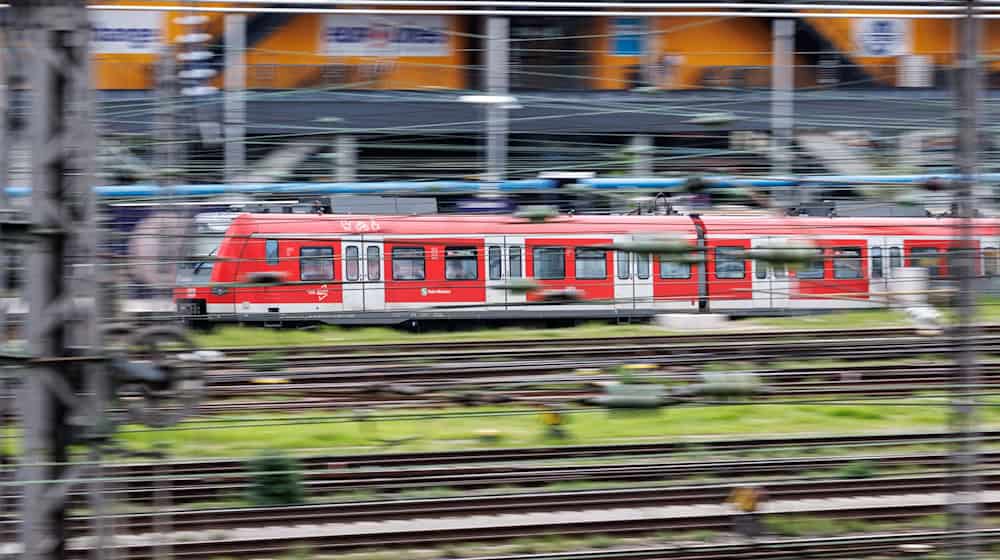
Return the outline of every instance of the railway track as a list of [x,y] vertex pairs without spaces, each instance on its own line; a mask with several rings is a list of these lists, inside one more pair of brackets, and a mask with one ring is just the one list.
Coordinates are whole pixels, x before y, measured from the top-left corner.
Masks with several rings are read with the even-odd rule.
[[[651,444],[549,448],[529,448],[464,452],[305,457],[301,460],[307,496],[320,497],[361,490],[375,490],[386,493],[433,488],[478,489],[502,486],[530,487],[561,482],[630,482],[676,480],[694,476],[759,477],[783,476],[837,469],[865,461],[881,468],[894,467],[943,468],[949,465],[948,455],[925,452],[918,454],[872,454],[826,457],[803,456],[761,459],[685,460],[670,457],[692,451],[708,453],[730,451],[793,450],[799,454],[818,446],[859,446],[862,450],[881,445],[926,445],[944,442],[947,434],[890,434],[879,436],[845,436],[750,440],[706,440],[689,444]],[[251,477],[242,461],[223,460],[111,465],[100,473],[106,480],[106,495],[118,503],[151,504],[159,492],[168,492],[174,505],[243,498]],[[984,450],[980,460],[984,467],[1000,466],[1000,451]],[[74,502],[85,506],[86,488],[73,491]],[[984,442],[1000,441],[1000,432],[984,432]],[[9,490],[4,493],[7,500],[17,499]]]
[[[158,513],[170,518],[172,531],[203,531],[249,527],[269,527],[279,520],[281,525],[293,525],[366,522],[410,518],[442,518],[489,514],[519,513],[673,506],[723,503],[733,487],[733,483],[717,484],[552,492],[522,492],[474,496],[423,499],[405,499],[358,502],[344,502],[296,506],[182,510]],[[837,497],[934,493],[946,493],[954,482],[948,474],[884,477],[856,480],[816,480],[770,481],[766,483],[769,500],[827,499]],[[129,532],[149,532],[155,529],[157,514],[129,513],[108,516],[113,525]],[[991,472],[981,475],[981,487],[987,491],[1000,489],[1000,473]],[[90,517],[75,517],[70,519],[69,530],[79,536],[87,533]]]
[[[573,347],[589,347],[601,345],[655,345],[660,346],[697,343],[764,342],[778,340],[789,341],[854,339],[900,337],[919,337],[918,330],[910,327],[877,327],[879,328],[836,329],[757,330],[722,333],[705,333],[596,337],[476,340],[361,344],[237,347],[223,347],[215,348],[229,357],[240,358],[264,352],[291,352],[297,355],[322,354],[360,354],[394,352],[400,351],[409,352],[424,350],[429,346],[438,351],[470,350],[487,351],[511,349],[518,350],[549,347],[556,345],[566,348]],[[1000,334],[1000,324],[978,326],[980,334]]]
[[[805,337],[772,332],[764,336],[743,335],[723,338],[706,335],[619,337],[592,339],[558,339],[480,343],[439,343],[277,348],[248,350],[222,349],[224,356],[210,363],[213,370],[219,373],[245,369],[248,357],[262,353],[285,353],[279,358],[287,368],[326,367],[352,368],[362,372],[366,366],[402,368],[419,368],[435,365],[461,366],[475,364],[491,367],[511,361],[534,362],[540,367],[553,360],[564,367],[570,357],[580,365],[617,364],[624,359],[649,358],[669,358],[677,364],[698,364],[724,360],[762,361],[822,355],[855,359],[905,357],[921,353],[952,353],[952,345],[948,339],[923,337],[896,330],[889,334],[879,329],[858,331],[808,331],[816,334]],[[1000,349],[1000,327],[988,327],[976,338],[980,351],[987,352]]]
[[[453,406],[470,402],[555,403],[577,402],[601,393],[594,385],[619,381],[617,375],[596,373],[520,375],[515,382],[503,377],[439,379],[418,373],[394,380],[412,392],[408,395],[401,394],[389,384],[358,382],[349,375],[287,375],[282,385],[262,385],[209,380],[208,395],[211,400],[198,409],[203,415],[229,412],[334,409],[359,406],[408,408]],[[762,383],[767,390],[756,398],[811,397],[841,395],[904,395],[920,392],[949,390],[952,385],[956,367],[931,363],[907,363],[779,370],[771,369],[746,371]],[[636,374],[634,379],[668,385],[699,383],[702,379],[701,372],[675,372],[668,369]],[[981,364],[979,389],[994,389],[1000,386],[1000,363]],[[287,397],[280,401],[252,400],[263,395]]]
[[[367,546],[414,546],[473,540],[478,542],[536,535],[629,534],[669,530],[679,531],[699,529],[726,530],[731,527],[731,513],[719,504],[727,496],[730,486],[715,486],[496,495],[480,497],[398,501],[190,512],[170,511],[170,525],[176,537],[170,545],[176,556],[214,555],[264,557],[297,547],[308,547],[312,552],[342,550]],[[936,491],[947,486],[946,477],[899,477],[858,481],[799,481],[769,484],[770,506],[764,509],[767,516],[806,515],[842,519],[863,519],[870,522],[910,519],[944,511],[948,495]],[[118,546],[132,558],[147,558],[158,542],[156,536],[140,532],[153,527],[152,515],[145,522],[132,513],[119,517],[117,527],[135,531]],[[980,507],[985,515],[1000,513],[1000,493],[987,491]],[[83,531],[85,519],[77,518],[71,531]],[[987,484],[992,489],[1000,480],[992,474]]]

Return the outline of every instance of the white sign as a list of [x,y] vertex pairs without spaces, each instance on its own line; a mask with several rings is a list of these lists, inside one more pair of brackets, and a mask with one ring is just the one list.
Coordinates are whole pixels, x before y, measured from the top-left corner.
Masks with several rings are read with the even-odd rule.
[[325,54],[332,56],[406,56],[411,57],[434,56],[445,56],[449,55],[448,44],[449,17],[434,15],[393,16],[387,15],[346,15],[328,15],[324,21],[323,38]]
[[93,26],[92,45],[93,52],[103,54],[135,54],[154,53],[159,49],[162,25],[162,14],[150,11],[92,10],[91,15],[91,22]]
[[891,57],[904,55],[910,53],[910,21],[904,19],[867,18],[853,20],[855,43],[858,57]]

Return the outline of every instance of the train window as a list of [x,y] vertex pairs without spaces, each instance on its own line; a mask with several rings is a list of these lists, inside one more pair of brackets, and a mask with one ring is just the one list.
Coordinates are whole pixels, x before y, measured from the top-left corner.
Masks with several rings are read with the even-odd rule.
[[767,277],[768,265],[764,262],[758,260],[754,261],[755,269],[755,275],[757,279],[766,279]]
[[577,248],[575,251],[575,277],[578,279],[607,279],[607,253],[604,249],[582,248]]
[[448,280],[476,280],[478,277],[478,266],[477,251],[475,247],[447,247],[445,250],[445,278]]
[[488,250],[489,266],[489,280],[500,280],[502,277],[502,249],[498,246],[490,246]]
[[266,264],[271,266],[279,264],[279,251],[278,240],[269,239],[265,241],[265,246]]
[[345,265],[345,276],[347,281],[356,281],[360,280],[360,252],[358,246],[347,246],[344,251]]
[[629,279],[630,277],[629,252],[618,250],[616,253],[617,278],[625,280]]
[[984,274],[989,277],[996,276],[998,271],[997,262],[998,252],[996,248],[988,247],[983,250],[984,266]]
[[565,249],[561,247],[537,247],[533,249],[533,274],[536,279],[565,279]]
[[863,278],[861,258],[861,249],[856,247],[842,247],[835,249],[833,262],[834,274],[834,279],[858,279]]
[[368,246],[366,250],[367,264],[367,276],[369,281],[379,281],[381,274],[381,265],[380,250],[378,246]]
[[928,276],[931,278],[937,278],[940,274],[940,254],[937,248],[931,247],[917,247],[910,250],[910,257],[911,265],[920,267],[924,267],[928,269]]
[[902,255],[900,247],[889,247],[889,266],[890,270],[898,269],[902,267]]
[[392,249],[392,266],[393,280],[425,280],[425,266],[424,249],[419,247],[396,247]]
[[685,279],[690,278],[690,263],[678,262],[664,259],[660,261],[660,279]]
[[882,251],[881,247],[872,247],[870,250],[872,264],[871,265],[871,278],[875,279],[883,277],[883,264]]
[[645,254],[635,254],[635,268],[638,279],[645,280],[650,278],[650,268],[649,255]]
[[796,272],[796,277],[799,279],[822,279],[824,276],[824,263],[823,259],[824,253],[824,248],[815,249],[816,253],[816,259],[805,264],[802,269]]
[[715,276],[720,279],[741,279],[745,277],[745,260],[743,255],[744,251],[744,247],[717,247],[715,250]]
[[509,278],[521,278],[522,274],[522,251],[520,246],[511,246],[509,249],[508,264],[508,274]]
[[334,252],[332,247],[300,247],[300,279],[304,281],[325,281],[334,279]]

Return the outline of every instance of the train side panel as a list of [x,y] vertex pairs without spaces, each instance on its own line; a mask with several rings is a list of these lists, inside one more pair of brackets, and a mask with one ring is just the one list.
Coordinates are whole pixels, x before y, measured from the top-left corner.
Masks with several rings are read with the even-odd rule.
[[383,272],[386,308],[418,308],[444,304],[486,304],[486,278],[484,260],[484,240],[480,238],[412,238],[386,237],[384,244],[385,259]]

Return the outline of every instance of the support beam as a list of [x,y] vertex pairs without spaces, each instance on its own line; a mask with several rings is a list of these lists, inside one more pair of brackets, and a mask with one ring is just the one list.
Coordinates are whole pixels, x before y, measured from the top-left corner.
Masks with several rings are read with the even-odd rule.
[[[509,94],[509,19],[505,17],[487,17],[487,88],[489,95],[501,96]],[[502,182],[506,176],[508,129],[508,109],[503,103],[490,103],[486,105],[487,151],[487,166],[486,181]]]
[[245,54],[246,48],[246,16],[242,14],[230,14],[225,16],[225,98],[224,102],[225,122],[225,171],[226,182],[233,182],[244,173],[246,162],[245,128],[246,124],[246,104],[245,100],[246,74]]
[[358,164],[357,145],[356,138],[352,135],[341,134],[336,137],[336,180],[339,182],[352,182],[357,180],[357,168]]
[[[8,27],[24,30],[31,59],[23,61],[31,93],[30,126],[32,169],[31,221],[34,238],[29,264],[28,350],[34,357],[55,359],[94,352],[99,342],[100,327],[96,310],[96,201],[91,184],[96,145],[89,66],[90,25],[85,0],[12,0]],[[79,379],[87,378],[85,366],[64,364],[33,367],[24,377],[19,403],[22,408],[23,432],[20,480],[23,484],[21,508],[23,555],[24,560],[57,560],[65,557],[67,480],[81,475],[68,467],[68,448],[75,438],[85,435],[69,421],[93,416],[99,406],[78,396],[85,389]]]
[[631,137],[629,149],[632,157],[632,165],[631,174],[636,177],[649,177],[653,175],[654,171],[654,160],[653,155],[654,145],[653,138],[648,135],[636,135]]
[[159,173],[164,175],[159,182],[176,182],[171,174],[175,173],[179,165],[179,153],[180,147],[177,140],[175,108],[177,104],[176,96],[178,95],[176,55],[175,50],[168,45],[164,45],[160,50],[156,66],[156,127],[154,131],[156,138],[156,147],[154,153],[155,167]]
[[794,124],[793,106],[794,42],[795,20],[780,19],[773,22],[772,83],[772,113],[771,118],[772,140],[772,173],[777,176],[787,176],[791,174],[793,159],[791,151],[791,142]]
[[967,0],[965,17],[958,21],[956,113],[958,134],[958,148],[956,160],[959,176],[955,197],[955,207],[960,218],[959,231],[961,252],[957,260],[959,281],[958,310],[958,324],[954,334],[954,343],[957,348],[958,377],[952,400],[952,428],[956,433],[956,442],[953,454],[955,486],[950,507],[950,528],[955,538],[952,558],[959,560],[974,560],[978,554],[978,540],[974,532],[978,524],[980,489],[978,473],[978,456],[977,395],[979,380],[975,351],[974,328],[976,298],[974,290],[976,253],[972,218],[976,204],[974,193],[974,179],[977,169],[978,143],[978,106],[979,70],[978,66],[979,22],[973,18],[975,1]]

